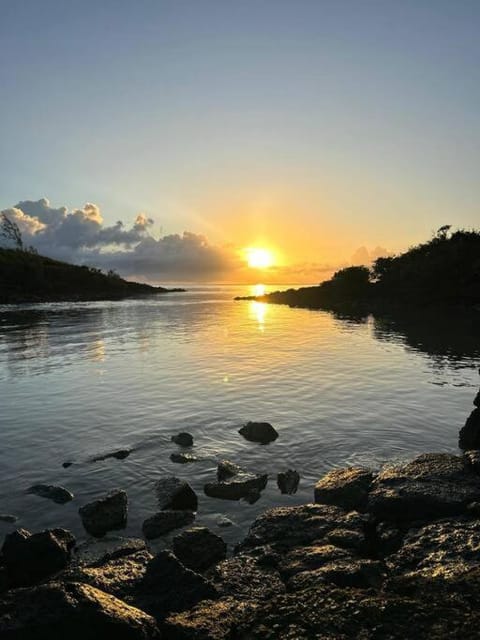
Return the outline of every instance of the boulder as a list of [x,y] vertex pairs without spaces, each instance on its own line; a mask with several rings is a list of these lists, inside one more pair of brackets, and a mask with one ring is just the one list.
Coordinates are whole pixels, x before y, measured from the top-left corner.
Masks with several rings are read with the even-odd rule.
[[242,496],[241,501],[251,505],[256,503],[260,498],[261,497],[261,493],[259,489],[255,488],[252,488],[243,498]]
[[279,571],[283,578],[287,579],[299,573],[312,570],[317,569],[325,565],[330,565],[341,560],[345,560],[352,561],[354,557],[351,552],[337,547],[333,545],[321,542],[306,546],[296,547],[284,555],[279,565]]
[[156,482],[155,487],[158,505],[160,509],[179,510],[187,510],[196,511],[198,506],[198,501],[197,496],[189,484],[185,481],[181,480],[176,477],[172,476],[162,478]]
[[257,475],[245,472],[246,473],[240,473],[234,476],[227,481],[208,483],[204,487],[204,491],[207,496],[221,499],[236,500],[247,497],[253,492],[259,492],[263,490],[267,484],[268,478],[267,474],[261,475]]
[[232,477],[245,471],[242,468],[234,463],[228,460],[222,460],[218,462],[217,469],[217,481],[223,481]]
[[372,559],[352,558],[353,559],[337,560],[328,562],[313,570],[309,570],[295,574],[288,580],[287,585],[288,589],[292,591],[302,591],[316,588],[319,583],[327,582],[342,588],[347,587],[361,589],[380,589],[386,577],[386,571],[383,563]]
[[277,594],[285,592],[285,587],[276,568],[271,566],[265,566],[264,557],[260,556],[256,558],[248,554],[239,554],[217,564],[208,574],[217,591],[222,598],[230,596],[240,600],[250,600],[256,602],[269,599]]
[[173,541],[173,551],[180,561],[188,568],[194,571],[202,572],[226,557],[227,545],[220,537],[205,527],[194,527],[183,532],[176,536]]
[[480,390],[475,397],[473,401],[474,406],[479,407],[480,407]]
[[33,534],[23,529],[19,529],[14,532],[6,535],[2,548],[3,562],[7,573],[8,583],[11,587],[29,586],[55,574],[65,568],[71,557],[71,550],[75,544],[75,538],[69,531],[62,529],[52,529]]
[[220,515],[217,519],[215,524],[219,527],[224,528],[229,527],[234,525],[234,522],[229,518],[223,515]]
[[347,510],[360,509],[364,508],[366,504],[373,477],[371,470],[363,467],[347,467],[349,468],[336,469],[332,470],[320,479],[315,486],[314,494],[316,503],[327,504],[338,506]]
[[175,529],[191,524],[195,518],[195,514],[193,511],[183,510],[163,510],[146,519],[143,523],[142,530],[146,539],[155,539]]
[[190,433],[186,432],[181,432],[177,434],[172,436],[171,439],[172,441],[180,446],[187,447],[189,447],[193,445],[193,437]]
[[175,463],[184,464],[197,461],[198,459],[195,455],[187,453],[175,452],[170,455],[170,460]]
[[464,452],[464,457],[467,463],[477,474],[480,473],[480,450],[469,450]]
[[472,411],[465,424],[459,432],[459,448],[464,450],[475,449],[480,449],[480,408],[477,407]]
[[138,538],[129,538],[118,536],[107,536],[100,539],[89,539],[79,544],[75,547],[72,560],[76,564],[82,566],[99,566],[110,560],[147,550],[145,540]]
[[297,491],[300,479],[298,472],[294,470],[289,469],[285,472],[281,472],[277,474],[277,484],[279,489],[282,494],[295,494]]
[[462,458],[448,454],[425,454],[416,458],[412,462],[384,468],[373,482],[368,501],[368,510],[380,521],[408,521],[434,519],[464,513],[468,504],[480,499],[480,478],[467,466]]
[[74,496],[73,494],[63,487],[59,486],[43,484],[34,484],[26,492],[32,494],[49,499],[58,504],[63,504],[72,500]]
[[91,462],[103,461],[112,458],[120,460],[127,458],[130,454],[132,450],[126,449],[120,449],[109,453],[98,455],[92,458]]
[[120,640],[153,640],[161,637],[155,619],[145,613],[108,594],[86,584],[52,582],[29,589],[18,589],[7,594],[0,602],[0,637],[5,640],[95,640],[102,638],[114,638]]
[[103,537],[108,531],[125,528],[127,520],[128,506],[128,500],[126,492],[122,490],[114,490],[104,497],[82,506],[79,510],[83,525],[87,532],[96,537]]
[[279,434],[270,423],[264,422],[249,422],[241,427],[239,433],[247,440],[264,444],[271,442],[277,439]]

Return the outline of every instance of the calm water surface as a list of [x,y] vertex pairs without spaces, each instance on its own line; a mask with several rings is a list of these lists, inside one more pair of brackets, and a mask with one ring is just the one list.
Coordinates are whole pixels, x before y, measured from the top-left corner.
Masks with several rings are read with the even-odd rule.
[[[140,535],[142,519],[155,512],[154,482],[162,476],[174,474],[189,481],[199,495],[198,522],[212,527],[230,543],[242,538],[254,517],[269,506],[298,504],[311,500],[314,482],[331,467],[358,463],[376,466],[387,460],[406,458],[422,451],[456,451],[458,431],[468,414],[479,382],[477,370],[480,354],[477,319],[455,320],[437,317],[424,322],[340,318],[328,313],[231,300],[235,295],[252,293],[244,287],[195,287],[184,293],[117,302],[0,307],[0,512],[18,515],[18,525],[33,530],[51,526],[65,526],[84,538],[77,507],[117,486],[127,490],[130,502],[127,535]],[[270,473],[269,485],[255,505],[212,499],[203,494],[203,485],[215,478],[216,462],[225,457],[251,470]],[[277,441],[264,447],[244,440],[236,431],[246,420],[268,420],[281,434]],[[193,433],[198,461],[187,465],[173,464],[168,457],[179,448],[169,439],[181,429]],[[76,495],[68,505],[58,505],[24,492],[32,483],[62,484]],[[295,467],[302,477],[296,496],[282,496],[276,485],[276,472]],[[92,456],[119,448],[133,448],[133,453],[123,461],[89,462]],[[224,513],[236,523],[230,529],[219,529],[215,521]],[[0,536],[16,526],[0,523]],[[75,462],[69,469],[61,466],[67,459]]]

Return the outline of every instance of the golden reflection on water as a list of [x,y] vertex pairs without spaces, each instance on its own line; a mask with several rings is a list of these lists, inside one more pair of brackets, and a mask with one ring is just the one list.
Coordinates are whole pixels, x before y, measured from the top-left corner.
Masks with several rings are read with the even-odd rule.
[[92,342],[89,349],[89,355],[92,361],[97,362],[104,362],[106,355],[106,350],[105,341],[102,339],[97,339]]
[[250,290],[250,295],[257,296],[261,296],[265,295],[266,291],[266,289],[265,285],[261,284],[257,284],[255,285],[251,285]]
[[259,330],[263,332],[265,329],[265,320],[268,313],[268,307],[267,303],[260,302],[256,301],[250,301],[249,306],[250,317],[251,317],[257,321]]

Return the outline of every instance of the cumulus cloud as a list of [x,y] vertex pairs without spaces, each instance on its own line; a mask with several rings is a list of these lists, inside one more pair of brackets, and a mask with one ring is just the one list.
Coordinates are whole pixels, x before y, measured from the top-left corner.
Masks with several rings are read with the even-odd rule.
[[371,250],[368,250],[364,245],[355,251],[351,258],[351,265],[358,266],[363,266],[361,265],[370,266],[378,257],[385,257],[391,255],[386,248],[378,246]]

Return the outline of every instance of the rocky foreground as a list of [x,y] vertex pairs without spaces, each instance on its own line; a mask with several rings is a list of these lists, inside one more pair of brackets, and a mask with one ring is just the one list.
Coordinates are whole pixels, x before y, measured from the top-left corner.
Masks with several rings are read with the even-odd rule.
[[111,638],[128,639],[267,639],[480,638],[480,478],[475,454],[469,453],[461,457],[447,454],[425,454],[406,464],[386,467],[376,474],[365,468],[350,468],[331,471],[316,484],[312,504],[270,509],[253,523],[248,535],[227,560],[225,543],[203,526],[185,530],[174,539],[173,550],[152,555],[143,540],[117,539],[116,543],[100,542],[75,548],[75,539],[67,530],[53,529],[32,535],[21,529],[6,536],[2,549],[0,617],[1,639]]

